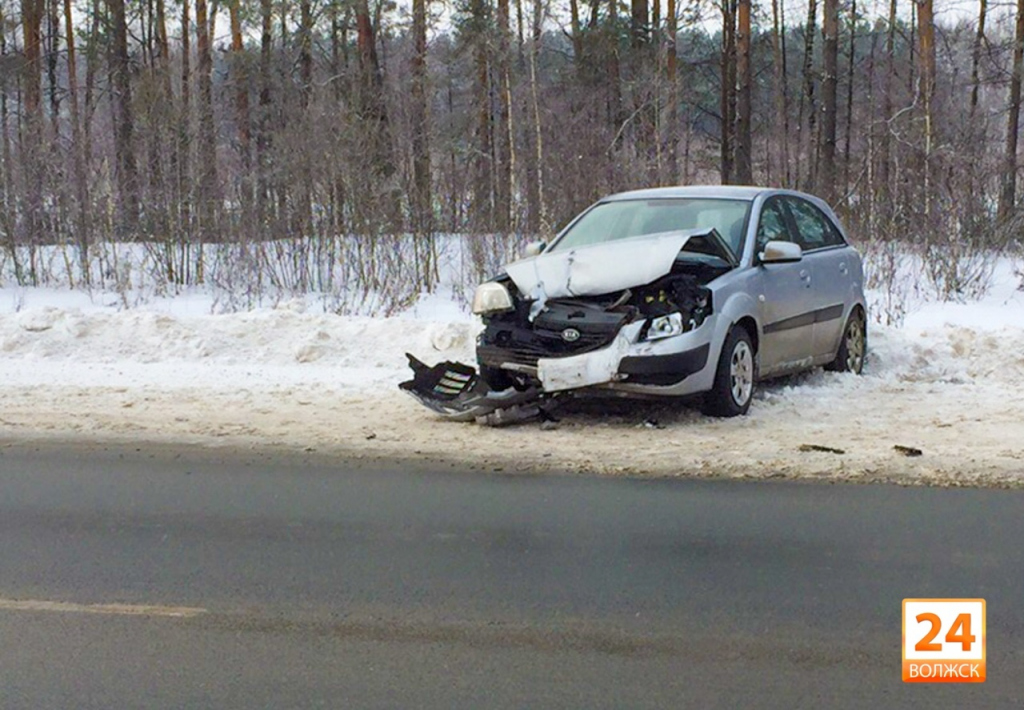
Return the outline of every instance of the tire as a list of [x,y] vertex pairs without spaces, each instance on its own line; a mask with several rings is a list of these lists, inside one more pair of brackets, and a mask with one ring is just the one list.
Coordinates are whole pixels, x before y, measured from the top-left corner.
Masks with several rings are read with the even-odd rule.
[[858,308],[852,313],[844,329],[842,338],[835,359],[825,366],[825,370],[840,372],[849,372],[860,375],[863,369],[866,350],[866,329],[863,316]]
[[702,410],[706,415],[721,417],[731,417],[746,414],[751,404],[757,377],[756,358],[751,338],[746,329],[742,327],[733,327],[726,338],[716,370],[713,387],[704,395]]

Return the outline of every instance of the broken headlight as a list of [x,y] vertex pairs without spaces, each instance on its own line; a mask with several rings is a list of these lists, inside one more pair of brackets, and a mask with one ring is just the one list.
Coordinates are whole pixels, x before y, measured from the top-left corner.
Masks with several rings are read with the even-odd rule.
[[646,329],[645,340],[655,340],[679,335],[684,332],[684,322],[681,314],[677,312],[651,319]]
[[479,315],[512,310],[514,306],[512,298],[508,290],[504,285],[494,282],[480,284],[475,293],[472,304],[472,313]]

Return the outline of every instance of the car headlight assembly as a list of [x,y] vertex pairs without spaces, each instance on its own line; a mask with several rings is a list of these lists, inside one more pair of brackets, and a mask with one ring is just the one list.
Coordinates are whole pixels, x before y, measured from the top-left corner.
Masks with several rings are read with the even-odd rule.
[[476,290],[472,304],[472,313],[479,315],[509,311],[514,309],[514,303],[508,290],[504,285],[494,282],[489,282],[480,285]]
[[646,340],[657,340],[682,334],[685,330],[682,315],[677,312],[651,319],[646,330]]

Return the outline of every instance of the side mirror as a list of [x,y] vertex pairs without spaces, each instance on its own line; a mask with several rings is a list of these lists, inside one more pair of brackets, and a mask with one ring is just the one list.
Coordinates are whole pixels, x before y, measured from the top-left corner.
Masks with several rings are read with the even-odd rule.
[[526,246],[524,252],[524,257],[531,257],[539,255],[546,248],[547,244],[546,241],[538,240],[530,242]]
[[769,241],[759,255],[759,258],[762,263],[783,263],[800,261],[802,258],[802,250],[800,246],[792,242],[782,241]]

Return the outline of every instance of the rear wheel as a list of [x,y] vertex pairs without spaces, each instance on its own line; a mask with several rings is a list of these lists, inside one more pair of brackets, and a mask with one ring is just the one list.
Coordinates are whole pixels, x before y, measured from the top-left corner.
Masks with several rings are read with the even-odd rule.
[[751,337],[744,327],[734,327],[729,333],[725,341],[717,367],[713,387],[704,396],[702,410],[705,414],[720,417],[731,417],[744,414],[748,411],[753,395],[756,379],[756,361]]
[[863,370],[866,348],[866,331],[863,317],[859,310],[855,310],[851,315],[845,327],[838,351],[834,360],[826,365],[825,369],[832,371],[849,372],[860,374]]

